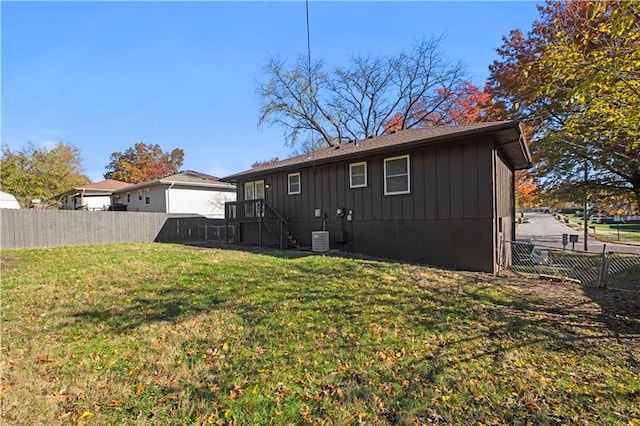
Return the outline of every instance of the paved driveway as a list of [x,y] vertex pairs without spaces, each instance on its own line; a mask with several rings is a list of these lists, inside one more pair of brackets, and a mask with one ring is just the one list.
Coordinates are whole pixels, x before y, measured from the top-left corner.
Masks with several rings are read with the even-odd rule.
[[[536,213],[528,213],[524,215],[530,222],[517,225],[516,235],[518,239],[523,239],[530,240],[533,244],[550,247],[563,248],[562,241],[562,234],[566,233],[570,235],[578,235],[579,242],[575,244],[575,250],[584,251],[584,237],[583,232],[569,227],[554,218],[552,214]],[[602,252],[603,248],[603,244],[606,244],[606,250],[612,252],[619,252],[640,254],[640,245],[629,245],[610,243],[603,243],[590,236],[587,242],[589,252]],[[565,247],[572,250],[572,244],[570,243]]]

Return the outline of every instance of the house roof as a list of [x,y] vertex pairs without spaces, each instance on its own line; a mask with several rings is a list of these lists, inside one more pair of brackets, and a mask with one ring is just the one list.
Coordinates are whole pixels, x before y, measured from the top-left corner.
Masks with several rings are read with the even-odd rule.
[[65,196],[74,196],[81,193],[84,195],[93,195],[98,196],[109,195],[115,190],[130,186],[132,184],[112,179],[108,179],[103,181],[92,183],[78,187],[73,188],[61,194],[54,197],[55,198],[59,198]]
[[223,190],[234,191],[236,187],[232,184],[227,182],[223,182],[217,177],[189,170],[185,170],[175,174],[161,178],[156,179],[135,184],[119,190],[114,191],[114,194],[140,189],[151,186],[179,184],[185,186],[213,188]]
[[74,188],[77,190],[86,189],[105,190],[110,191],[123,188],[132,185],[129,183],[120,181],[112,179],[108,179],[103,181],[82,186],[83,187]]
[[364,140],[350,142],[331,147],[324,148],[276,162],[264,165],[225,177],[221,180],[232,182],[236,182],[238,178],[244,178],[268,172],[299,168],[308,164],[320,164],[349,159],[358,157],[364,154],[371,154],[394,150],[400,147],[408,148],[439,143],[444,143],[463,138],[487,135],[493,138],[495,147],[501,151],[516,170],[525,169],[531,167],[531,157],[521,129],[519,123],[514,121],[501,121],[499,122],[478,123],[451,127],[453,126],[430,127],[404,130],[390,134],[372,137]]

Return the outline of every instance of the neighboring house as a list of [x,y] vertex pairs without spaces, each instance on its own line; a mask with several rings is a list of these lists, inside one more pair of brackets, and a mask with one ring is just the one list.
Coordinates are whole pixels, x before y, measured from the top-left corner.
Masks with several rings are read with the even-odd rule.
[[173,175],[136,184],[113,192],[112,199],[114,204],[122,205],[129,211],[177,213],[188,214],[197,214],[215,218],[223,218],[225,202],[236,200],[236,192],[235,185],[221,181],[216,177],[188,170]]
[[362,254],[465,270],[495,272],[501,255],[501,241],[514,239],[515,229],[514,170],[530,168],[530,154],[518,123],[509,121],[466,125],[455,127],[435,127],[407,130],[323,149],[232,175],[222,180],[236,183],[239,202],[227,204],[227,220],[239,226],[238,239],[245,243],[270,243],[291,246],[313,247],[313,240],[321,229],[329,231],[329,246]]
[[7,209],[20,209],[21,207],[14,195],[1,191],[0,192],[0,208]]
[[113,191],[132,185],[128,183],[112,179],[108,179],[103,181],[86,185],[72,189],[56,197],[61,200],[62,204],[61,210],[108,210],[111,204],[111,196]]

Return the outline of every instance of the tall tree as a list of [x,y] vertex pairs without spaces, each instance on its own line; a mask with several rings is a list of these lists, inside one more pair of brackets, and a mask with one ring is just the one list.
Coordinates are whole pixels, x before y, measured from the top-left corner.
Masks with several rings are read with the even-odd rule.
[[539,205],[539,189],[535,178],[524,170],[519,170],[515,172],[515,192],[517,205],[521,207],[533,207]]
[[640,73],[640,6],[634,2],[621,1],[581,2],[576,0],[565,2],[549,2],[539,8],[541,16],[526,37],[519,31],[513,31],[498,51],[502,58],[491,65],[490,87],[494,98],[502,102],[515,118],[528,121],[534,128],[532,152],[536,161],[536,173],[541,184],[556,193],[563,193],[574,200],[587,195],[602,197],[624,193],[635,194],[636,203],[640,209]]
[[446,114],[437,114],[445,104],[441,89],[455,97],[454,88],[464,79],[462,64],[449,62],[440,50],[440,38],[419,40],[409,52],[387,57],[358,56],[353,58],[343,67],[338,67],[329,73],[322,62],[311,62],[301,56],[290,70],[283,61],[272,58],[266,63],[266,70],[269,80],[258,88],[263,101],[260,121],[284,126],[286,142],[294,147],[298,142],[302,131],[311,133],[312,145],[319,143],[331,146],[346,140],[366,138],[384,133],[389,119],[397,114],[401,119],[401,129],[423,126],[433,117],[448,120]]
[[[452,88],[441,87],[436,89],[438,107],[430,111],[424,110],[429,107],[421,101],[414,104],[414,110],[408,113],[413,117],[422,117],[419,125],[424,126],[447,125],[459,125],[487,121],[489,109],[493,107],[491,96],[487,91],[482,91],[470,81],[462,81]],[[387,133],[404,129],[408,121],[401,113],[397,113],[384,124]]]
[[275,163],[279,161],[279,157],[272,157],[271,159],[265,160],[258,160],[251,164],[251,168],[257,168],[261,167]]
[[75,187],[84,185],[90,182],[89,178],[82,173],[81,158],[77,147],[59,141],[51,150],[30,144],[21,151],[13,151],[9,148],[3,149],[0,161],[0,182],[3,191],[12,193],[23,207],[27,207],[32,199],[41,199],[44,205],[51,207],[58,207],[55,196]]
[[113,179],[131,183],[137,183],[155,179],[177,173],[179,167],[183,164],[184,150],[177,148],[168,153],[163,151],[159,145],[155,144],[147,144],[140,142],[123,152],[115,152],[110,155],[111,162],[105,167],[108,171],[104,176],[108,179]]

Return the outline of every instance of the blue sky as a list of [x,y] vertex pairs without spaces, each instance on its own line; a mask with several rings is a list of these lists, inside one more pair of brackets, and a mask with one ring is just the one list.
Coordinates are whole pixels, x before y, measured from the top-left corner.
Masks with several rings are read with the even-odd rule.
[[[14,150],[23,149],[28,142],[47,147],[59,141],[79,147],[86,174],[94,181],[101,181],[112,152],[123,151],[139,142],[158,144],[166,151],[181,147],[185,152],[183,168],[223,177],[246,169],[256,160],[288,157],[291,149],[285,146],[282,128],[258,124],[260,101],[257,91],[258,81],[266,81],[263,69],[267,56],[274,55],[292,61],[307,51],[305,2],[301,1],[271,2],[13,2],[1,1],[1,144]],[[535,2],[522,1],[502,2],[364,2],[310,1],[309,6],[312,57],[333,65],[345,63],[353,54],[398,54],[418,38],[444,35],[442,50],[450,61],[462,60],[471,81],[482,88],[488,76],[488,66],[497,56],[494,50],[501,45],[501,37],[514,28],[527,32],[538,15]]]

